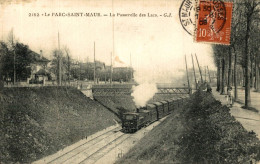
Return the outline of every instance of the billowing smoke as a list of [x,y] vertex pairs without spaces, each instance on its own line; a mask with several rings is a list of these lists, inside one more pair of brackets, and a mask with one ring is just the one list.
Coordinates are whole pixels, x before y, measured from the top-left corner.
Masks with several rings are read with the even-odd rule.
[[156,82],[155,77],[152,70],[146,69],[137,69],[134,73],[134,78],[135,80],[138,84],[138,86],[133,86],[132,90],[133,90],[132,94],[130,95],[132,96],[136,106],[138,107],[142,107],[146,105],[146,104],[154,95],[157,91]]
[[150,83],[146,82],[137,86],[133,86],[133,93],[131,95],[135,98],[133,99],[135,103],[135,104],[137,107],[141,107],[145,106],[148,101],[152,98],[153,98],[154,94],[157,92],[157,88],[155,83]]
[[180,77],[184,77],[184,75],[185,75],[183,70],[179,70],[169,65],[167,65],[167,67],[159,65],[160,64],[154,62],[153,67],[148,67],[148,66],[145,68],[143,67],[139,69],[136,69],[134,73],[134,77],[135,81],[139,84],[137,86],[133,86],[132,91],[133,89],[131,96],[133,96],[133,102],[134,100],[136,106],[138,107],[142,107],[146,105],[149,100],[151,100],[158,90],[157,88],[157,84],[164,83],[172,84],[177,87],[183,85],[182,81],[178,86],[177,82]]

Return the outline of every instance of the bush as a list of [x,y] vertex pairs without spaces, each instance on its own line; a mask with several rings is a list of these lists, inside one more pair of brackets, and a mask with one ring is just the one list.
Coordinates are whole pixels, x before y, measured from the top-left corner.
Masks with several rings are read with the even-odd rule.
[[203,91],[198,91],[191,97],[190,101],[184,108],[186,110],[183,115],[186,120],[185,123],[185,127],[188,131],[182,135],[179,145],[184,148],[179,150],[178,155],[183,163],[247,163],[253,159],[260,160],[259,156],[260,154],[260,143],[255,134],[249,133],[244,129],[240,123],[236,121],[234,117],[230,115],[229,110],[226,106],[222,106],[220,102],[215,100],[211,93],[201,92]]
[[152,130],[142,139],[126,154],[116,163],[197,163],[249,163],[254,160],[260,161],[260,142],[254,132],[247,132],[240,123],[235,120],[235,118],[230,115],[229,110],[226,106],[222,106],[220,102],[215,100],[211,93],[207,93],[202,91],[198,91],[192,95],[190,99],[184,104],[182,108],[175,109],[171,115],[167,119]]

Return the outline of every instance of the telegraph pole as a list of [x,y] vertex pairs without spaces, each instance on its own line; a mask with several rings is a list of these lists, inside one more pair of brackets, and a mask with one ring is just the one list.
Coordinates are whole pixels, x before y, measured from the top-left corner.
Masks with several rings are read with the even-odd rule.
[[207,65],[208,72],[209,82],[211,82],[210,72],[209,71],[208,67]]
[[196,90],[197,88],[197,83],[196,74],[195,70],[194,65],[193,55],[191,54],[192,59],[193,69],[195,81]]
[[2,42],[3,40],[3,20],[2,22]]
[[133,75],[132,63],[131,52],[130,55],[130,74],[131,72],[130,77],[131,82],[132,81]]
[[[112,77],[113,65],[113,60],[112,59],[114,55],[115,57],[115,48],[114,43],[115,45],[114,40],[114,17],[112,17],[112,45],[113,43],[112,47],[113,45],[112,49],[113,47],[111,54],[111,87],[112,85],[112,81],[113,81]],[[112,14],[114,14],[114,1],[112,0]]]
[[[3,79],[1,78],[3,78],[0,70],[0,92],[4,87],[4,82],[2,82]],[[2,22],[2,43],[3,41],[3,20]],[[0,65],[1,65],[1,64],[0,63]]]
[[199,70],[201,79],[201,83],[203,83],[203,80],[201,71],[198,60],[195,52],[195,55],[197,63]]
[[94,43],[94,84],[96,84],[96,66],[95,53],[95,41]]
[[12,30],[12,40],[13,52],[14,56],[13,61],[14,61],[13,68],[14,70],[13,77],[14,75],[13,80],[13,84],[17,83],[16,82],[16,65],[15,64],[16,60],[16,56],[14,43],[13,39],[14,41],[13,28]]
[[205,68],[205,83],[207,80],[206,69],[206,65]]
[[61,55],[60,48],[60,44],[59,31],[58,34],[58,46],[59,52],[58,53],[58,57],[59,61],[58,59],[59,65],[59,80],[58,83],[60,87],[61,85],[61,78],[62,80],[61,75]]
[[190,87],[189,78],[187,65],[186,56],[185,54],[185,59],[186,69],[187,79],[189,91],[190,91]]
[[112,70],[113,72],[112,63],[112,51],[111,54],[111,62],[110,75],[110,83],[112,86]]

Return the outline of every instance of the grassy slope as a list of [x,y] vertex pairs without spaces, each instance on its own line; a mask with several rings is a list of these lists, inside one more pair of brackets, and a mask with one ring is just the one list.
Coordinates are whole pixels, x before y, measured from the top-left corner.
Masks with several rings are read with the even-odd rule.
[[240,123],[236,121],[229,113],[229,109],[226,107],[221,105],[220,102],[216,101],[211,94],[203,92],[198,92],[192,96],[192,98],[186,103],[182,109],[177,109],[161,124],[155,128],[146,136],[120,160],[116,163],[147,163],[148,161],[152,163],[248,163],[252,160],[260,160],[260,142],[252,132],[247,132]]
[[0,151],[1,162],[13,162],[18,161],[23,163],[26,162],[30,162],[52,153],[83,138],[115,123],[113,120],[118,118],[98,103],[89,99],[79,91],[73,88],[57,87],[45,87],[43,88],[6,88],[0,95],[0,121],[0,142],[1,146]]

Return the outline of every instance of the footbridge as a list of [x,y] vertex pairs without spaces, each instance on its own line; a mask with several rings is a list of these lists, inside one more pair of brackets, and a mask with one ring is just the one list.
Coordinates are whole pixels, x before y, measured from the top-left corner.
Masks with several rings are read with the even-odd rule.
[[[97,97],[102,96],[102,97],[106,96],[110,97],[125,96],[125,95],[130,96],[132,92],[132,87],[137,84],[112,84],[114,85],[107,84],[104,84],[100,85],[93,85],[89,86],[86,88],[81,88],[80,90],[83,92],[91,92],[91,93],[93,97]],[[155,94],[170,95],[184,95],[191,94],[192,91],[191,88],[187,87],[175,87],[169,84],[157,84],[157,93]]]

